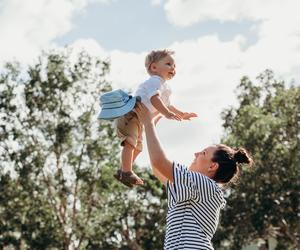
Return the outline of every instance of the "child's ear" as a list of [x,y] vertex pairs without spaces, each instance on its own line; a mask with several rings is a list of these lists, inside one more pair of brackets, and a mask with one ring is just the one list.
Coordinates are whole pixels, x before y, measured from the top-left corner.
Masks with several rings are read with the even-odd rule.
[[156,70],[156,64],[154,63],[153,62],[150,66],[150,69],[153,70],[151,71]]

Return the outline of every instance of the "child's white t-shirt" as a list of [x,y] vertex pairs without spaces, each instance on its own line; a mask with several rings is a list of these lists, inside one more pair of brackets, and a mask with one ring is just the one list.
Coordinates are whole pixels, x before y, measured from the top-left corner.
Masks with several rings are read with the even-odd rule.
[[135,96],[140,96],[141,98],[142,103],[147,107],[152,114],[156,113],[157,109],[152,105],[150,100],[153,95],[159,94],[162,101],[166,106],[170,106],[170,96],[172,92],[171,89],[164,79],[157,75],[152,75],[151,77],[139,85],[135,93]]

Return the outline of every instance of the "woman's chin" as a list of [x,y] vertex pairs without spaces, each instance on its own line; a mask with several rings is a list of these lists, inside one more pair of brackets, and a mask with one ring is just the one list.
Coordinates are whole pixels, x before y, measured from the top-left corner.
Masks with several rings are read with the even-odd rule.
[[190,164],[189,169],[190,170],[194,171],[195,167],[195,162],[194,161]]

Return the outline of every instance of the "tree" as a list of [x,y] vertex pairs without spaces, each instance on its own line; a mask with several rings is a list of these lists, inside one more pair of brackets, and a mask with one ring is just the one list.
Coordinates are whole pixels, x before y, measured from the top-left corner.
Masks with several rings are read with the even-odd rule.
[[[158,182],[156,178],[147,171],[137,172],[145,181],[145,185],[141,187],[127,191],[123,186],[119,187],[120,184],[115,181],[111,180],[109,187],[111,195],[107,200],[107,204],[101,207],[102,220],[96,223],[100,224],[95,231],[91,232],[88,240],[84,249],[105,249],[142,250],[163,249],[165,226],[165,219],[167,206],[166,199],[166,194],[162,186]],[[109,178],[103,178],[105,181]]]
[[272,71],[267,70],[257,77],[257,84],[253,83],[248,77],[243,77],[238,87],[238,94],[239,106],[229,108],[222,113],[224,124],[225,134],[222,142],[236,147],[242,146],[252,153],[255,163],[253,171],[242,170],[242,175],[238,185],[229,191],[227,208],[222,215],[221,226],[215,239],[216,245],[223,244],[223,249],[241,249],[243,245],[261,239],[267,243],[269,237],[274,237],[278,243],[276,249],[300,249],[300,226],[299,222],[300,212],[299,194],[300,186],[300,87],[293,85],[289,87],[282,81],[276,80]]
[[[28,68],[28,75],[24,76],[17,64],[8,64],[0,77],[1,95],[0,107],[1,111],[1,191],[1,244],[28,245],[32,249],[44,249],[49,246],[66,249],[77,240],[79,247],[84,233],[79,226],[89,221],[93,211],[91,205],[94,201],[97,193],[97,182],[101,174],[102,169],[117,151],[116,145],[112,143],[114,137],[111,126],[107,123],[98,123],[96,116],[96,111],[98,107],[97,99],[99,94],[104,91],[110,90],[110,85],[104,78],[109,66],[107,62],[93,59],[83,52],[78,56],[78,61],[72,64],[69,53],[54,53],[44,54],[36,65]],[[6,173],[10,170],[11,174]]]
[[112,173],[119,167],[119,146],[112,123],[97,120],[97,113],[99,108],[98,99],[99,94],[112,89],[110,83],[105,80],[109,67],[109,63],[90,56],[84,51],[74,57],[70,51],[44,53],[35,65],[29,66],[26,73],[17,63],[7,63],[0,77],[0,163],[0,248],[11,247],[18,249],[161,249],[163,244],[166,202],[159,199],[166,196],[161,186],[147,170],[140,174],[147,180],[145,186],[132,190],[126,189],[112,178]]

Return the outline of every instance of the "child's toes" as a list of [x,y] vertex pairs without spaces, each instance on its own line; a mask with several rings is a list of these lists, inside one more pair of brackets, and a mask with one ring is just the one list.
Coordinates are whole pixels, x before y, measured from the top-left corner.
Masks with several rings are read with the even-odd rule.
[[135,184],[138,185],[143,185],[144,183],[144,181],[138,177],[138,179],[137,179]]
[[144,183],[144,181],[133,172],[132,173],[131,177],[132,179],[133,181],[134,179],[134,184],[137,185],[143,185]]

